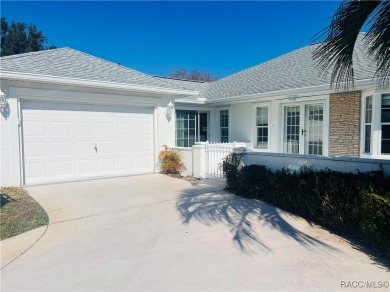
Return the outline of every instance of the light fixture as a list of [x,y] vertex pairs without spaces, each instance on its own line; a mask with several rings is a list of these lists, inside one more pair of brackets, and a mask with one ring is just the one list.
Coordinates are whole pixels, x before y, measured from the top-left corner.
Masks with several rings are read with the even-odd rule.
[[170,101],[166,108],[165,109],[165,115],[168,117],[166,118],[171,118],[174,112],[174,106],[171,101]]
[[1,91],[0,92],[0,110],[2,110],[8,106],[8,103],[6,98],[6,94]]
[[295,101],[296,100],[298,96],[296,95],[290,95],[289,97],[288,95],[288,100],[291,101]]

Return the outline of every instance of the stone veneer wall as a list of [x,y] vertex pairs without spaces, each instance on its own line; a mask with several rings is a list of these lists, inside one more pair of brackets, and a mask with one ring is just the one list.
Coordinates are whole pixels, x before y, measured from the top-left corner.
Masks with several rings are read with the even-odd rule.
[[360,122],[361,100],[361,94],[360,90],[355,92],[345,93],[335,93],[330,95],[330,108],[329,147],[329,156],[338,156],[359,157],[360,149]]

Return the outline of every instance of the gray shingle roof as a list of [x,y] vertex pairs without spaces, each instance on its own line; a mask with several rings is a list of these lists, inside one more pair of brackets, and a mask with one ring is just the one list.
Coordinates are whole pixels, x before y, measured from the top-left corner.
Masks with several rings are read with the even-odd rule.
[[[210,83],[206,91],[202,91],[201,95],[209,100],[213,100],[221,98],[279,91],[284,90],[315,86],[327,85],[331,83],[329,77],[323,78],[317,69],[311,55],[318,44],[313,45],[309,45],[276,58]],[[373,77],[376,70],[376,65],[365,53],[362,39],[364,34],[360,34],[355,47],[354,58],[354,68],[355,80],[370,79]]]
[[[81,52],[70,48],[57,49],[10,56],[0,58],[0,65],[1,71],[8,71],[16,73],[23,73],[64,77],[86,80],[114,82],[122,84],[152,86],[163,88],[178,89],[185,89],[193,91],[200,91],[200,96],[212,100],[229,97],[235,97],[247,95],[318,86],[330,84],[330,78],[321,76],[312,58],[312,53],[318,45],[309,45],[281,56],[213,82],[197,82],[152,76],[137,71]],[[360,34],[356,43],[354,55],[354,66],[355,80],[372,79],[376,70],[376,64],[367,56],[363,47],[363,34]]]
[[6,71],[14,73],[24,73],[66,78],[70,78],[93,81],[113,82],[128,85],[134,85],[153,86],[168,89],[187,89],[177,84],[171,83],[120,65],[92,56],[70,48],[57,49],[34,52],[3,57],[0,58],[0,67],[2,72]]

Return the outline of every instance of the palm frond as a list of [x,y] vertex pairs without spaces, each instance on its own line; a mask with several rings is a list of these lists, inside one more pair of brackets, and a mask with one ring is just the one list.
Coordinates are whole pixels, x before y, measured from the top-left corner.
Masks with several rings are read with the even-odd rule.
[[377,70],[374,77],[378,78],[380,85],[385,86],[389,85],[390,65],[390,1],[382,1],[374,13],[374,17],[369,21],[370,27],[364,39],[364,43],[368,50],[368,53],[374,57],[374,59],[377,63]]
[[381,2],[377,1],[350,1],[344,0],[333,17],[330,25],[316,35],[316,40],[319,41],[325,40],[314,50],[313,57],[317,66],[324,76],[328,76],[330,70],[330,83],[339,90],[348,91],[354,84],[353,57],[353,53],[355,44],[360,31],[366,21]]

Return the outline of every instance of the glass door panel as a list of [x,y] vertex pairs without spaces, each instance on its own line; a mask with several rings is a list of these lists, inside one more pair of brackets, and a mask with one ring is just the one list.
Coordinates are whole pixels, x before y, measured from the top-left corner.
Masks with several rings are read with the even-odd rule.
[[309,154],[322,155],[323,153],[323,128],[324,124],[323,120],[323,104],[316,104],[312,105],[305,105],[305,128],[302,132],[305,137],[305,154]]
[[285,127],[284,132],[284,153],[294,153],[299,154],[300,126],[300,106],[284,106],[284,123]]
[[203,142],[207,141],[208,124],[207,119],[208,121],[207,113],[204,113],[200,112],[199,115],[199,137],[198,141]]

